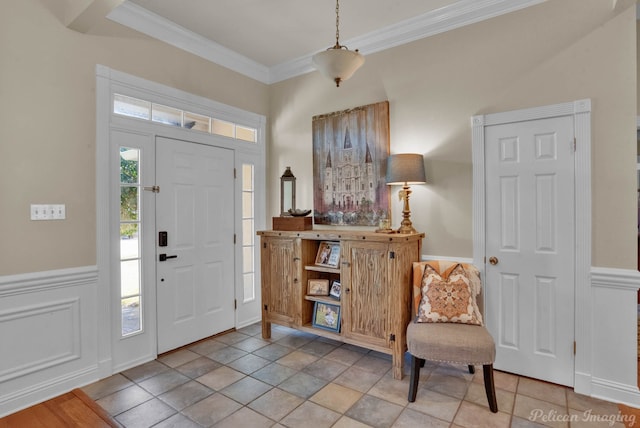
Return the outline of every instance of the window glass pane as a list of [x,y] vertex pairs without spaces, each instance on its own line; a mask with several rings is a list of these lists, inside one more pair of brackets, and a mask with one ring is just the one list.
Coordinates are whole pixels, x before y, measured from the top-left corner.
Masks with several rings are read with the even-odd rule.
[[115,114],[118,114],[139,119],[148,120],[172,126],[176,126],[198,131],[205,132],[254,143],[257,143],[257,129],[250,127],[238,125],[232,122],[212,118],[208,116],[191,112],[186,112],[180,109],[139,99],[118,94],[114,94],[113,110]]
[[122,147],[120,149],[120,179],[121,183],[131,184],[138,183],[139,160],[140,150]]
[[256,142],[257,138],[256,139],[257,133],[256,129],[239,126],[236,126],[236,138],[242,140],[250,142]]
[[121,297],[123,298],[140,294],[140,266],[139,259],[134,260],[124,261],[120,262],[121,270]]
[[242,245],[246,246],[249,245],[249,246],[254,244],[254,223],[253,219],[242,220]]
[[138,192],[139,188],[131,186],[121,186],[121,200],[120,213],[121,221],[134,221],[138,219]]
[[249,164],[243,164],[242,169],[242,191],[252,191],[254,187],[253,178],[253,173],[254,169],[253,165]]
[[182,110],[177,109],[162,105],[153,103],[152,108],[152,121],[174,126],[182,126]]
[[206,132],[209,132],[210,121],[209,117],[196,114],[195,113],[185,112],[184,115],[184,123],[183,127],[194,130]]
[[150,116],[151,104],[150,102],[138,99],[117,94],[114,94],[114,113],[131,117],[142,119],[149,120]]
[[243,273],[249,272],[253,272],[254,270],[253,255],[254,248],[252,247],[243,247]]
[[134,333],[141,330],[141,312],[140,297],[132,297],[134,298],[122,299],[121,302],[122,324],[122,335]]
[[243,192],[242,195],[242,217],[245,218],[249,218],[253,217],[253,193],[249,192]]
[[216,119],[212,119],[211,129],[211,133],[223,136],[234,138],[235,136],[235,125],[232,123],[223,121]]
[[135,148],[121,147],[119,151],[120,163],[120,268],[120,288],[122,329],[121,334],[125,335],[141,331],[141,253],[139,235],[142,226],[139,221],[140,197],[139,175],[141,150]]
[[247,273],[243,275],[243,280],[244,302],[250,301],[255,299],[255,281],[253,273]]
[[121,260],[138,258],[140,253],[139,249],[138,228],[138,223],[125,223],[120,225],[120,256]]

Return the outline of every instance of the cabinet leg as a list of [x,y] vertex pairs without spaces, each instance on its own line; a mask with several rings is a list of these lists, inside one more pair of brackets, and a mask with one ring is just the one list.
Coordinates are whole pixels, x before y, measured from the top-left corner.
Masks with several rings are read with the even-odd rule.
[[393,378],[401,381],[403,374],[404,352],[400,352],[394,348],[392,355],[392,364]]
[[271,337],[271,322],[268,322],[263,319],[262,322],[262,338],[265,339],[270,339]]

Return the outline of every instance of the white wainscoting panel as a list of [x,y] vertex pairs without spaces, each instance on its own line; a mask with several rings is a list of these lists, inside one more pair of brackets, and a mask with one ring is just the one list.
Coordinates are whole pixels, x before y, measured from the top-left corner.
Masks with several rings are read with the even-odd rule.
[[[22,307],[0,312],[0,335],[3,339],[2,347],[6,350],[18,350],[22,352],[4,352],[3,357],[0,361],[0,383],[23,376],[80,358],[80,347],[79,298],[72,298],[67,300],[50,302],[43,304]],[[27,340],[38,337],[39,341]]]
[[[592,299],[592,309],[591,320],[592,330],[592,364],[590,392],[591,396],[636,407],[640,407],[640,391],[637,384],[637,292],[640,285],[640,272],[633,270],[593,267],[591,271]],[[578,350],[581,343],[577,343]]]
[[97,269],[93,266],[80,268],[75,268],[0,277],[0,340],[2,344],[2,357],[0,361],[0,417],[64,393],[98,379],[97,366],[97,307],[96,303],[97,289]]

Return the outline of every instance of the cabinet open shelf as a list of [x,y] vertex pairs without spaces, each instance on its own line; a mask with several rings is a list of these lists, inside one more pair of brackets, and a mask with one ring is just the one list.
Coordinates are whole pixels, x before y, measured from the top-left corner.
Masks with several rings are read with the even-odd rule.
[[303,325],[299,327],[299,330],[314,334],[320,336],[333,339],[339,341],[343,341],[340,333],[334,333],[330,331],[314,327],[311,323]]
[[305,300],[330,304],[339,306],[341,305],[341,301],[337,299],[327,296],[326,296],[305,295]]
[[340,269],[338,268],[333,268],[320,266],[312,265],[307,265],[303,268],[308,271],[320,272],[329,273],[340,274]]

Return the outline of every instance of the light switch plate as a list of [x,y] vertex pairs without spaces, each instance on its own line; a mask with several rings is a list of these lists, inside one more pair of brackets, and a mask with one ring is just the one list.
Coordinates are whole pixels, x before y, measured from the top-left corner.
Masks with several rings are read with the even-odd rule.
[[66,219],[66,208],[65,204],[31,204],[30,209],[30,216],[31,220],[59,220]]

